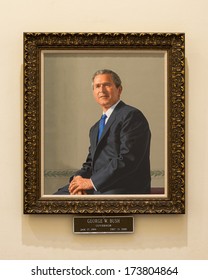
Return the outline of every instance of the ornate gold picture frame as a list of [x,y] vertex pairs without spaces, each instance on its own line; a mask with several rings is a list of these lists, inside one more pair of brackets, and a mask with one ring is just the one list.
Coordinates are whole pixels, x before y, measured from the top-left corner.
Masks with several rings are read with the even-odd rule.
[[[164,214],[185,214],[185,34],[181,33],[24,33],[24,192],[24,214]],[[53,124],[57,122],[60,128],[61,118],[59,112],[67,109],[66,104],[70,107],[72,112],[70,120],[72,126],[80,127],[81,125],[75,114],[81,105],[77,109],[75,100],[75,94],[85,100],[91,100],[90,94],[87,98],[83,95],[83,90],[90,93],[90,76],[102,65],[116,68],[123,74],[126,91],[126,98],[142,107],[148,116],[153,136],[152,151],[152,162],[153,168],[151,172],[154,184],[151,195],[105,195],[59,196],[53,195],[52,185],[59,187],[59,182],[65,181],[78,166],[79,159],[74,160],[76,151],[75,144],[70,136],[70,132],[65,125],[58,131],[52,128]],[[80,146],[87,147],[88,129],[96,120],[92,110],[88,110],[89,122],[84,123],[87,130],[83,132],[84,137],[75,136],[79,141]],[[70,150],[71,156],[68,162],[63,163],[64,153],[59,148],[66,145],[71,146]],[[94,114],[98,116],[96,108]],[[58,141],[63,138],[64,143]],[[81,153],[80,158],[85,159]],[[65,136],[61,137],[64,130]],[[132,96],[130,92],[136,92]],[[56,139],[56,133],[60,133]]]

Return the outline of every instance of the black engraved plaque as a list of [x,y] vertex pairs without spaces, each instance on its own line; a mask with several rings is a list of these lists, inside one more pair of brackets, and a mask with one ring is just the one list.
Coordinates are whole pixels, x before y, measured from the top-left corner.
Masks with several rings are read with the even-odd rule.
[[73,232],[76,234],[90,234],[109,233],[133,233],[134,231],[134,220],[132,216],[86,216],[84,217],[74,217],[73,224]]

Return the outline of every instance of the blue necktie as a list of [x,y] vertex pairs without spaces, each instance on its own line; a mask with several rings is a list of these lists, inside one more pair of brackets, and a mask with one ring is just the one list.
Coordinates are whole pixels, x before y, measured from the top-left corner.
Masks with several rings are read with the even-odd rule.
[[99,141],[103,132],[105,124],[105,121],[107,117],[105,114],[103,114],[99,122],[99,126],[98,137],[98,141]]

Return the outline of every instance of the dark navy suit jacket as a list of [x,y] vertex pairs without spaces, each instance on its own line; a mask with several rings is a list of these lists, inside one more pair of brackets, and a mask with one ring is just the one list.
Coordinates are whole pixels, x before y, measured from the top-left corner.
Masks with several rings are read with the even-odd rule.
[[79,175],[85,178],[91,178],[97,191],[93,191],[94,194],[146,194],[150,193],[151,178],[150,171],[150,141],[151,135],[148,123],[141,111],[120,101],[115,108],[105,126],[101,139],[97,142],[99,121],[90,130],[90,144],[89,153],[85,162],[82,167],[75,175]]

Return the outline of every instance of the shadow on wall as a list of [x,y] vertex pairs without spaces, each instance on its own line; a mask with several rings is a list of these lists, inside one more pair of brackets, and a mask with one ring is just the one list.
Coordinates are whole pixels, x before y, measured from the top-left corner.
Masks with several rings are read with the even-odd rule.
[[[95,250],[107,250],[109,249],[132,250],[166,248],[181,248],[187,246],[187,217],[184,215],[178,215],[156,214],[152,215],[141,215],[135,216],[135,232],[130,234],[117,234],[83,235],[78,235],[73,233],[73,221],[72,216],[66,215],[24,215],[22,221],[22,241],[25,246],[29,246],[64,249],[88,251],[87,255],[90,260],[90,254]],[[72,259],[74,256],[64,256]]]

